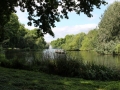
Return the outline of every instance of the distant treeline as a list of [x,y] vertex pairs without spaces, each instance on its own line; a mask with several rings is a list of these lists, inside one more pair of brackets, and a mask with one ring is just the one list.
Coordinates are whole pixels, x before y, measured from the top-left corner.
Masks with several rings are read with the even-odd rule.
[[95,29],[88,32],[88,34],[82,33],[80,33],[76,35],[66,35],[65,38],[58,38],[58,39],[51,42],[52,47],[55,48],[61,48],[67,50],[94,50],[101,54],[119,54],[120,52],[120,9],[119,11],[120,7],[120,2],[117,1],[115,2],[108,7],[105,11],[103,15],[101,15],[101,20],[98,26],[98,29]]
[[24,24],[21,24],[18,20],[18,16],[16,14],[12,14],[10,18],[10,21],[5,25],[4,30],[5,28],[4,37],[2,41],[2,44],[3,48],[13,48],[28,49],[43,49],[48,47],[48,46],[43,37],[43,36],[38,37],[38,33],[37,29],[30,30],[26,28],[25,28]]

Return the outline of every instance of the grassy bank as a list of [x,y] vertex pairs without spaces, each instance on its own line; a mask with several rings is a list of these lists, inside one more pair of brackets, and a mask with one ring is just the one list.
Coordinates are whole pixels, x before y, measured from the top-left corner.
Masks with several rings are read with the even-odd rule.
[[24,70],[12,69],[4,68],[0,67],[0,90],[120,90],[120,81],[103,81],[105,82],[101,81],[85,80],[78,78],[72,78],[62,77],[54,75],[51,75],[39,72],[29,71]]

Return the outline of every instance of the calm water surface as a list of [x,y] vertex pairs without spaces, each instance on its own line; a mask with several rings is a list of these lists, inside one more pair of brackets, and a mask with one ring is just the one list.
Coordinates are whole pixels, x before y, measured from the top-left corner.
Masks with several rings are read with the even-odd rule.
[[68,55],[74,58],[80,59],[84,61],[85,63],[89,63],[90,62],[94,63],[98,65],[104,65],[108,67],[120,69],[120,56],[105,55],[100,55],[93,51],[71,51],[73,52],[68,52]]
[[[100,55],[92,51],[88,52],[89,51],[68,51],[66,52],[67,56],[68,56],[72,58],[76,58],[77,59],[82,60],[86,63],[90,63],[88,62],[92,63],[90,62],[100,65],[104,65],[108,67],[120,69],[120,56],[104,55]],[[57,55],[59,55],[55,53],[56,49],[44,49],[46,50],[36,51],[24,51],[16,50],[12,51],[14,50],[6,51],[5,54],[6,58],[9,59],[17,58],[20,59],[26,59],[24,60],[29,61],[37,59],[39,60],[40,59],[47,58],[51,58],[51,59],[55,57]],[[60,57],[62,57],[66,54],[59,54]]]

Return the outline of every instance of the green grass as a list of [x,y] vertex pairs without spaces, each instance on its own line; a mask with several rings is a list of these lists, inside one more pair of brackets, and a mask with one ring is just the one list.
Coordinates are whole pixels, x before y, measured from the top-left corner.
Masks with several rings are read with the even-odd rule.
[[14,69],[11,69],[0,67],[0,90],[120,90],[120,81],[100,81],[86,80],[78,78],[74,78],[62,77],[55,75],[51,75],[39,72],[30,71]]

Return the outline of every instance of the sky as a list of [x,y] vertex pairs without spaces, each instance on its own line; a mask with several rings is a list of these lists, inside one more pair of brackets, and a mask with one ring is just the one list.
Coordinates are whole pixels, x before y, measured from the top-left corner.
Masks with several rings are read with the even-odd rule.
[[[77,34],[83,32],[87,34],[89,31],[94,29],[97,28],[98,24],[99,24],[101,15],[105,13],[104,12],[110,4],[111,4],[115,1],[120,1],[120,0],[105,0],[109,3],[108,4],[104,6],[103,4],[101,7],[101,9],[96,9],[98,8],[94,7],[94,11],[92,13],[93,17],[90,18],[86,16],[86,15],[82,13],[79,15],[78,15],[74,12],[72,12],[68,14],[69,18],[70,19],[63,19],[59,22],[57,22],[55,23],[56,27],[51,29],[53,30],[52,31],[54,32],[55,36],[55,37],[50,36],[49,34],[45,34],[44,37],[44,38],[46,42],[50,42],[57,39],[58,38],[63,38],[67,35],[70,34],[68,35],[73,34]],[[23,13],[18,9],[20,8],[15,9],[17,10],[17,13],[16,13],[19,18],[19,21],[23,24],[25,24],[25,27],[29,29],[33,29],[36,27],[32,26],[27,26],[28,19],[27,18],[27,14],[28,16],[27,12]]]

